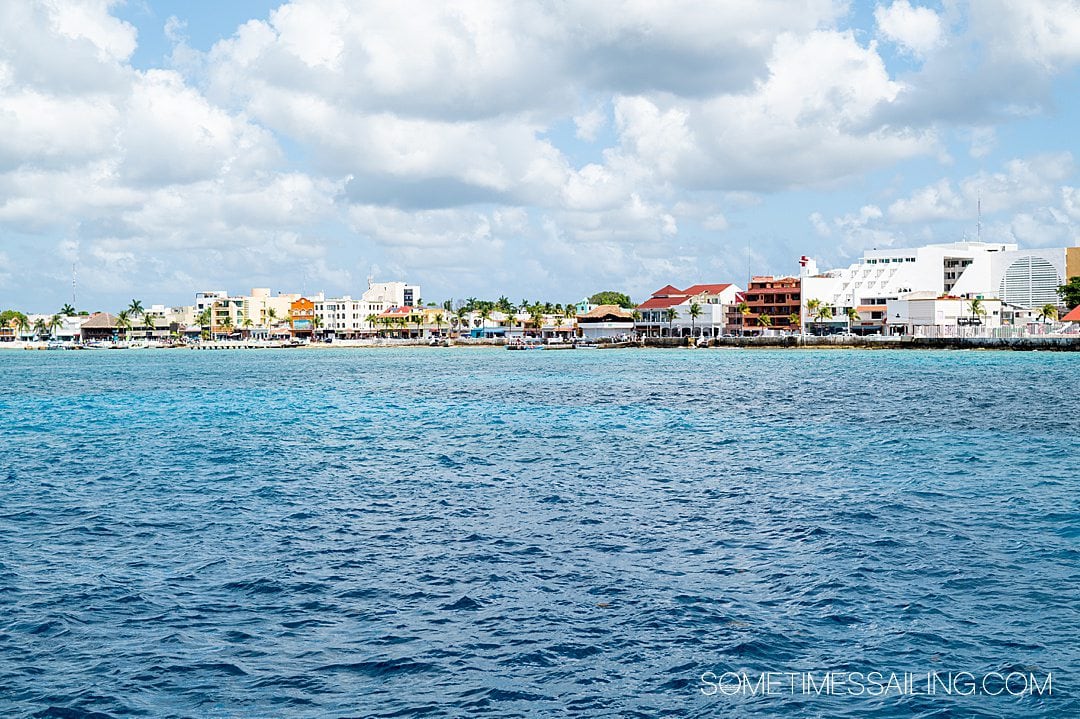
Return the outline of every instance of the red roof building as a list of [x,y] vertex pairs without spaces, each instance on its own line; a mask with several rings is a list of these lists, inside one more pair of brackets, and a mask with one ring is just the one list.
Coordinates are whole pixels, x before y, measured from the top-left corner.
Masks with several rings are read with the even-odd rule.
[[[681,290],[670,284],[652,293],[651,297],[637,307],[642,319],[637,323],[638,329],[648,335],[679,334],[683,336],[703,334],[716,335],[722,332],[724,321],[724,306],[732,304],[739,289],[731,283],[715,283],[711,284],[697,284]],[[690,309],[693,304],[698,304],[700,314],[696,317],[691,316]],[[674,310],[676,315],[669,320],[669,310]]]

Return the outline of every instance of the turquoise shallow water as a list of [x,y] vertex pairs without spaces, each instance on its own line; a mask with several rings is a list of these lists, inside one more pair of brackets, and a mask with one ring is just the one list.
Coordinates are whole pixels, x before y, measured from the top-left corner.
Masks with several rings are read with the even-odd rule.
[[[425,349],[230,352],[0,352],[0,716],[71,717],[603,716],[848,717],[1080,717],[1080,357],[1071,354],[966,352],[716,351],[521,352]],[[825,671],[1053,672],[1051,696],[705,696],[702,672]]]

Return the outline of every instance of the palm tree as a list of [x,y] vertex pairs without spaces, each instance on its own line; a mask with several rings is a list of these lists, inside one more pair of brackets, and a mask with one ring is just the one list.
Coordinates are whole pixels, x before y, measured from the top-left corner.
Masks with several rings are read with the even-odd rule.
[[323,322],[322,317],[316,315],[312,319],[312,338],[321,330],[323,326]]
[[54,337],[57,330],[63,326],[63,320],[60,314],[55,314],[49,319],[48,326],[50,330],[50,335]]
[[117,318],[116,316],[118,328],[124,330],[125,334],[125,340],[130,340],[130,330],[132,326],[132,322],[130,313],[127,309],[118,313]]
[[537,336],[542,336],[542,328],[544,321],[544,314],[540,305],[535,305],[530,312],[530,320],[536,329],[537,333]]
[[973,319],[978,318],[981,320],[987,313],[981,298],[974,298],[970,300],[970,310]]
[[250,338],[250,331],[254,323],[250,317],[246,317],[241,324],[248,331],[248,335]]
[[269,324],[272,326],[276,324],[277,316],[276,309],[272,307],[266,311],[266,316]]
[[746,317],[750,314],[751,310],[747,302],[745,300],[738,303],[736,307],[740,315],[740,333],[741,335],[745,334]]
[[136,299],[132,299],[129,306],[127,310],[130,317],[139,316],[143,315],[144,309],[141,301]]
[[460,327],[465,326],[467,316],[469,311],[464,305],[458,308],[455,314],[456,318],[458,322],[459,332],[460,334]]
[[857,309],[853,307],[849,307],[844,311],[847,317],[848,323],[848,331],[850,334],[851,330],[852,323],[858,321],[860,317]]
[[788,317],[789,326],[797,328],[801,325],[801,319],[799,313],[791,313]]
[[436,312],[433,317],[437,330],[439,335],[442,335],[441,328],[444,323],[444,316],[442,312]]
[[672,328],[673,322],[678,316],[678,312],[674,307],[670,307],[665,310],[664,315],[665,319],[668,324],[669,333],[668,335],[669,337],[673,336],[672,332]]
[[412,315],[411,314],[410,319],[416,327],[417,331],[417,339],[422,338],[422,329],[424,322],[424,317],[422,313],[416,313]]
[[365,321],[369,326],[369,328],[373,328],[378,321],[378,317],[375,313],[371,313],[365,317]]
[[482,336],[486,336],[486,321],[490,318],[491,314],[491,309],[485,305],[480,309],[479,314],[481,321]]
[[221,323],[226,335],[231,334],[231,330],[233,326],[233,321],[231,315],[227,315],[222,319]]
[[210,339],[212,331],[212,310],[207,306],[196,318],[196,322],[201,328],[200,334],[203,339]]
[[773,324],[770,316],[763,313],[758,316],[757,319],[758,324],[762,327],[769,327]]
[[828,319],[832,319],[833,315],[833,311],[831,307],[827,306],[818,306],[815,314],[816,318],[819,322]]
[[696,333],[696,319],[701,316],[702,312],[700,304],[694,301],[689,308],[689,313],[692,323],[691,337]]
[[807,316],[812,318],[816,317],[821,305],[821,301],[815,298],[807,300],[806,305],[806,310]]
[[70,304],[64,304],[60,310],[59,309],[59,314],[65,316],[73,316],[77,314],[76,309]]
[[36,335],[36,339],[40,339],[48,333],[48,324],[44,318],[39,318],[34,324],[34,330]]
[[12,321],[15,327],[19,332],[24,334],[30,331],[31,327],[31,324],[26,316],[20,314],[17,318]]
[[1045,323],[1049,321],[1056,321],[1058,317],[1058,311],[1056,306],[1052,304],[1045,304],[1040,309],[1037,318],[1041,320]]

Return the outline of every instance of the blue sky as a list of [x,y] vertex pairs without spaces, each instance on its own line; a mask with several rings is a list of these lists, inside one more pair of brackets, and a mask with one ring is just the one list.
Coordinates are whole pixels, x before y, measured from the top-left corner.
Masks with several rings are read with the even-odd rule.
[[607,0],[575,5],[471,0],[455,3],[295,0],[290,3],[25,0],[0,7],[0,307],[49,312],[70,299],[71,266],[78,267],[80,308],[116,309],[136,297],[148,303],[188,304],[197,290],[269,286],[276,290],[358,295],[368,276],[421,282],[426,300],[507,294],[566,301],[608,288],[641,297],[661,285],[745,280],[748,250],[753,273],[794,273],[799,255],[812,254],[823,267],[849,263],[867,248],[975,238],[977,198],[982,198],[982,237],[1030,246],[1076,245],[1080,210],[1074,128],[1080,125],[1080,6],[1075,0],[851,3],[817,0],[798,4],[767,0],[738,8],[710,2],[649,3]]

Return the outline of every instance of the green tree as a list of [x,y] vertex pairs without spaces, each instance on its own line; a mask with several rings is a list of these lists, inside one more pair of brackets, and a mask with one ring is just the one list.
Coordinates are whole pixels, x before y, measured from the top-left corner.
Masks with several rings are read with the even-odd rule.
[[800,327],[801,321],[800,315],[797,313],[791,313],[788,317],[789,326],[796,328]]
[[125,340],[130,340],[130,331],[133,324],[129,310],[122,310],[116,317],[118,329],[124,330]]
[[853,307],[848,307],[845,311],[848,323],[848,332],[850,332],[853,323],[859,321],[860,317],[857,309]]
[[1080,276],[1068,278],[1067,283],[1058,287],[1058,293],[1066,307],[1070,310],[1080,305]]
[[59,314],[65,316],[73,316],[77,314],[75,308],[70,304],[64,304],[59,311]]
[[1037,318],[1045,322],[1055,321],[1058,317],[1058,311],[1056,306],[1048,303],[1042,306],[1039,311]]
[[544,313],[539,305],[535,305],[530,312],[530,320],[536,330],[537,337],[542,335],[542,328],[544,321]]
[[507,296],[500,296],[495,304],[495,309],[504,314],[509,314],[513,311],[513,307]]
[[50,332],[51,336],[55,337],[56,330],[60,329],[64,323],[62,318],[60,314],[55,314],[49,319],[48,325]]
[[16,310],[9,309],[2,312],[0,312],[0,325],[8,327],[14,330],[18,330],[22,326],[22,322],[26,319],[26,315]]
[[696,319],[702,315],[702,309],[699,303],[693,301],[689,308],[689,313],[692,322],[691,335],[693,336],[696,331]]
[[745,334],[746,319],[751,312],[751,310],[747,302],[741,301],[737,304],[736,308],[740,315],[740,334]]
[[442,312],[436,312],[433,316],[434,324],[436,325],[437,329],[439,335],[442,335],[441,327],[445,324],[444,316]]
[[623,293],[609,290],[596,293],[588,298],[589,304],[597,305],[608,304],[616,305],[623,308],[629,309],[635,306],[629,296]]
[[806,305],[806,311],[807,317],[816,318],[822,302],[817,298],[807,300]]
[[456,310],[455,315],[457,322],[459,334],[461,329],[466,326],[466,318],[469,314],[469,310],[465,306],[461,306]]
[[669,333],[668,335],[669,337],[673,336],[672,326],[674,321],[678,315],[678,311],[672,307],[668,307],[664,313],[664,317],[668,324]]
[[481,308],[479,312],[479,316],[481,320],[482,337],[486,335],[486,321],[490,319],[492,310],[485,304]]
[[266,315],[268,322],[269,326],[275,326],[277,318],[277,313],[275,308],[271,307],[271,308],[267,310]]
[[221,320],[221,325],[226,335],[230,334],[233,327],[233,321],[231,315],[227,315]]
[[200,336],[204,339],[210,339],[212,331],[212,309],[208,307],[198,314],[196,318],[196,322],[200,327]]
[[970,300],[969,305],[970,311],[973,319],[978,318],[980,320],[986,316],[987,312],[984,306],[981,298],[974,298]]

